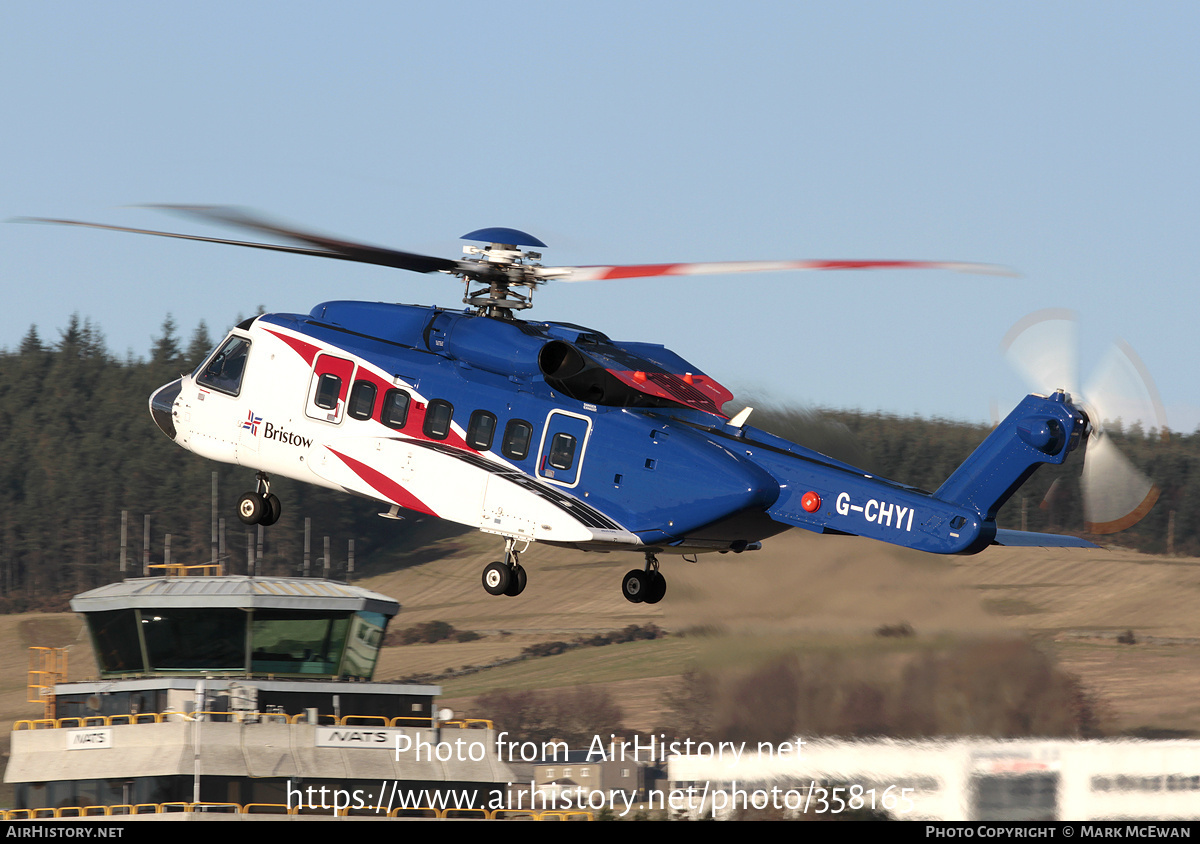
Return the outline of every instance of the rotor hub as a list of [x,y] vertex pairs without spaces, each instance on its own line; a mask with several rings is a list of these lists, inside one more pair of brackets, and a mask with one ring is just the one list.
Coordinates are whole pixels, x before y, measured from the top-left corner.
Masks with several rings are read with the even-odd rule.
[[[471,257],[460,263],[461,269],[454,273],[464,279],[465,289],[463,303],[476,308],[481,315],[512,319],[513,312],[530,308],[534,289],[541,281],[536,271],[542,268],[540,252],[522,251],[521,246],[546,246],[539,239],[518,230],[503,228],[489,228],[475,231],[463,236],[463,240],[479,240],[489,243],[484,247],[469,245],[463,247],[463,253]],[[472,283],[487,285],[472,292]],[[526,288],[525,293],[513,288]]]

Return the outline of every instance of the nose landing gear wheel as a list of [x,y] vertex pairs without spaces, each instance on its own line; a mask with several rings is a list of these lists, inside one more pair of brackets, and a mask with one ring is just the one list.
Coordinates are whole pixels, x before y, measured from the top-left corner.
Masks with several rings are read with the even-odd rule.
[[238,517],[244,524],[253,525],[261,523],[264,516],[269,514],[269,506],[266,500],[256,492],[247,492],[240,499],[238,505]]
[[238,506],[238,515],[240,520],[247,525],[260,524],[264,526],[274,525],[280,517],[282,508],[279,498],[273,494],[264,495],[254,492],[247,492],[240,498]]
[[258,523],[264,526],[269,526],[275,524],[279,519],[281,515],[281,504],[279,499],[275,494],[271,493],[265,496],[267,511]]
[[264,473],[260,472],[256,474],[257,486],[256,491],[243,494],[238,503],[238,517],[244,524],[251,525],[260,524],[264,526],[269,526],[274,524],[279,520],[282,508],[279,498],[270,492],[270,484],[268,476]]

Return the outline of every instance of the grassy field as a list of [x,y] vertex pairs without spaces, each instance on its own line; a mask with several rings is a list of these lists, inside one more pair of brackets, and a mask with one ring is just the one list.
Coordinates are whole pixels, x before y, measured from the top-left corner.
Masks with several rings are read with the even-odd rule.
[[[663,688],[690,667],[745,666],[790,652],[827,652],[879,668],[879,654],[902,653],[963,639],[990,636],[1033,636],[1108,704],[1116,729],[1200,730],[1200,559],[1147,556],[1123,550],[1023,549],[994,548],[973,557],[938,557],[848,537],[821,537],[793,530],[753,553],[703,556],[695,563],[664,557],[662,567],[669,584],[667,597],[657,606],[627,604],[618,592],[619,578],[638,559],[633,555],[596,555],[535,546],[521,559],[529,572],[529,586],[520,598],[491,598],[478,585],[482,567],[497,556],[499,541],[478,534],[434,542],[434,560],[366,580],[363,584],[395,597],[404,605],[396,626],[439,620],[487,635],[479,642],[389,648],[377,674],[381,679],[419,671],[438,672],[518,654],[526,645],[652,621],[672,633],[706,633],[574,652],[485,671],[442,683],[447,700],[457,710],[470,711],[472,696],[494,688],[550,688],[602,681],[626,708],[628,727],[646,729],[655,722]],[[873,634],[880,625],[910,623],[917,635],[906,639],[882,639]],[[1120,644],[1117,635],[1133,630],[1137,644]]]
[[[483,565],[499,556],[500,540],[479,534],[443,537],[399,561],[400,569],[362,579],[360,584],[398,599],[403,607],[392,628],[437,620],[484,635],[479,641],[386,648],[375,676],[384,681],[419,672],[439,673],[515,657],[525,646],[653,622],[674,635],[658,640],[584,649],[484,670],[442,682],[444,703],[459,713],[485,718],[472,699],[491,689],[541,689],[599,682],[611,692],[625,711],[630,730],[656,726],[664,692],[689,667],[749,666],[786,653],[823,653],[879,672],[893,655],[983,636],[1034,636],[1109,706],[1116,729],[1200,730],[1200,559],[1146,556],[1122,550],[992,549],[973,557],[937,557],[847,537],[822,537],[795,531],[769,541],[760,552],[703,556],[696,564],[665,556],[661,565],[669,584],[666,599],[656,606],[628,604],[619,593],[620,576],[640,560],[633,554],[588,554],[534,545],[522,558],[530,583],[519,599],[486,596],[479,583]],[[0,615],[0,635],[8,646],[0,652],[0,728],[8,728],[14,719],[40,717],[40,705],[25,702],[29,645],[71,646],[71,680],[94,676],[89,644],[79,619],[70,614]],[[874,636],[879,625],[908,622],[917,635],[899,640]],[[1137,644],[1120,644],[1118,634],[1132,630]],[[6,753],[8,730],[0,736]]]

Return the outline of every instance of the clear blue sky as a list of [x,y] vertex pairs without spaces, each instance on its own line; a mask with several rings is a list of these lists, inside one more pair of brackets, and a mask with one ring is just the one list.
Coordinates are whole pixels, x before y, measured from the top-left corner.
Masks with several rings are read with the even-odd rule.
[[[1159,383],[1172,427],[1189,432],[1200,423],[1197,224],[1200,194],[1200,3],[685,2],[513,3],[8,2],[0,5],[0,217],[54,216],[209,233],[204,227],[126,205],[157,202],[243,205],[318,230],[419,252],[457,256],[462,232],[495,224],[527,229],[548,243],[547,263],[576,264],[795,258],[925,258],[1003,263],[1023,273],[1015,279],[919,272],[793,274],[624,281],[541,289],[533,316],[589,324],[617,339],[663,342],[744,396],[755,391],[781,401],[985,421],[993,399],[1011,407],[1025,390],[997,352],[1011,324],[1040,307],[1076,308],[1085,360],[1120,335],[1138,351]],[[216,334],[253,309],[304,311],[325,298],[365,298],[459,306],[461,288],[453,279],[231,248],[64,228],[0,224],[1,346],[15,347],[31,323],[51,340],[74,311],[99,323],[115,353],[143,355],[168,311],[186,334],[203,318]]]

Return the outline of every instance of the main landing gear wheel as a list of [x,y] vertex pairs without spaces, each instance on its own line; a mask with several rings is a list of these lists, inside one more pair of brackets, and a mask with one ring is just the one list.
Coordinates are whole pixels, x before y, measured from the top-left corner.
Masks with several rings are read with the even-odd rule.
[[507,538],[505,548],[505,560],[494,562],[485,567],[482,578],[484,588],[489,594],[516,597],[524,591],[527,581],[526,572],[519,563],[515,539]]
[[665,595],[666,589],[666,581],[664,576],[656,570],[648,573],[650,580],[650,584],[648,588],[644,599],[644,603],[651,604],[655,604],[662,600]]
[[658,562],[653,553],[646,553],[646,566],[644,570],[633,569],[626,574],[622,582],[622,593],[627,600],[633,603],[641,603],[656,604],[665,596],[666,588],[666,579],[658,570]]
[[508,587],[504,593],[507,596],[514,597],[518,596],[523,592],[527,582],[527,574],[523,567],[518,564],[514,564],[510,570],[511,579]]
[[487,565],[483,572],[482,580],[485,591],[492,595],[505,595],[514,580],[511,569],[505,562],[494,562]]
[[634,569],[626,573],[622,583],[622,593],[627,600],[633,603],[641,603],[645,601],[649,588],[649,579],[645,571]]

